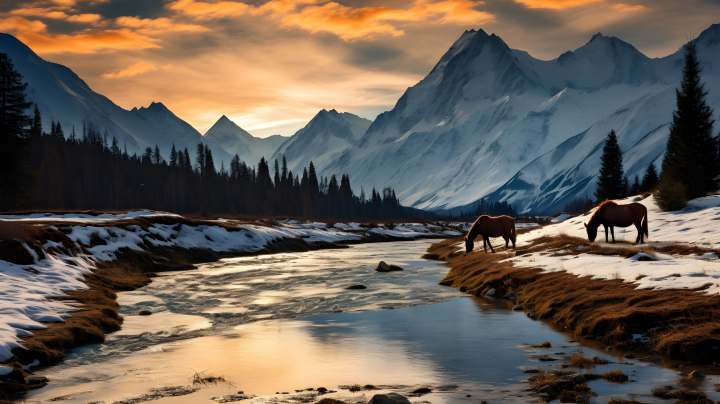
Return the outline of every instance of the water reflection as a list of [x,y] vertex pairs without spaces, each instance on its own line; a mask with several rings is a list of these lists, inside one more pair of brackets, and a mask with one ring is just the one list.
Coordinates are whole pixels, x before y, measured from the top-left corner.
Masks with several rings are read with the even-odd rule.
[[[224,377],[227,382],[207,386],[187,396],[161,398],[157,403],[195,403],[239,391],[264,397],[247,404],[265,404],[269,395],[320,386],[337,390],[337,386],[351,384],[371,384],[408,393],[414,385],[432,385],[437,391],[416,400],[453,404],[487,401],[493,403],[533,402],[538,399],[529,396],[526,369],[545,365],[536,359],[540,355],[558,358],[582,348],[567,337],[538,321],[529,320],[523,313],[507,310],[505,302],[472,298],[436,283],[447,269],[432,262],[419,260],[430,241],[357,246],[350,249],[228,260],[190,272],[168,275],[140,290],[120,295],[124,313],[131,314],[148,307],[156,313],[149,317],[127,315],[125,328],[102,344],[78,349],[62,364],[43,373],[53,381],[48,387],[30,393],[29,402],[43,402],[62,396],[66,403],[107,402],[134,397],[157,387],[187,385],[196,372]],[[587,356],[601,355],[615,362],[596,368],[597,373],[620,368],[638,382],[614,385],[601,380],[591,382],[591,389],[601,395],[594,402],[607,402],[612,395],[642,394],[642,402],[654,401],[648,394],[653,386],[677,383],[680,378],[677,372],[634,360],[622,365],[612,356],[583,347]],[[403,273],[377,274],[372,271],[380,257],[407,267]],[[343,390],[329,395],[350,402],[367,401],[374,392],[351,393]],[[347,291],[344,286],[355,283],[365,283],[369,290]],[[528,346],[550,340],[553,348],[545,349]],[[710,377],[701,387],[704,391],[713,390]],[[402,307],[390,310],[369,310],[380,307]],[[345,312],[333,313],[335,307],[343,307]]]

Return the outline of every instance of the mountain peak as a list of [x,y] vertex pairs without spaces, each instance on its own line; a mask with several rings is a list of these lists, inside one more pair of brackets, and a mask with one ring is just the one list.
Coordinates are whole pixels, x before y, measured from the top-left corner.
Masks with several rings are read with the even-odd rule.
[[586,45],[591,43],[595,41],[596,39],[601,38],[607,38],[599,32],[598,33],[592,36],[590,40],[586,43]]

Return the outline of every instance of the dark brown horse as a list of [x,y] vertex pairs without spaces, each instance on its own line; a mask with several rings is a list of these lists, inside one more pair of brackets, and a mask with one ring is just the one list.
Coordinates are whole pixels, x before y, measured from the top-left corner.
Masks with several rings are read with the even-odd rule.
[[506,249],[508,246],[508,242],[512,240],[513,248],[515,248],[516,238],[515,223],[513,218],[506,216],[491,217],[487,215],[481,215],[475,222],[465,238],[466,250],[467,254],[474,249],[474,240],[478,235],[482,235],[483,239],[485,253],[488,245],[494,254],[494,250],[490,242],[489,237],[503,237],[506,244]]
[[644,205],[637,203],[632,203],[624,205],[619,205],[613,201],[608,200],[602,203],[597,209],[586,225],[585,225],[589,240],[593,242],[597,235],[597,230],[600,225],[605,227],[606,242],[608,242],[608,232],[612,235],[613,244],[615,243],[614,232],[614,227],[628,227],[634,224],[638,232],[636,243],[644,243],[645,237],[649,237],[647,209]]

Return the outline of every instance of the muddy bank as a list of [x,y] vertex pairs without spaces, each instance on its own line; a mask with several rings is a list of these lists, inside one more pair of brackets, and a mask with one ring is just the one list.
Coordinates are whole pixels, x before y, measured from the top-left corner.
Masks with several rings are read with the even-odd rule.
[[[511,257],[537,252],[560,255],[574,255],[590,250],[595,254],[629,256],[637,254],[637,249],[631,248],[629,244],[619,244],[614,248],[600,248],[583,239],[566,236],[540,237],[519,250],[496,249],[497,254],[488,254],[477,250],[466,255],[461,238],[448,239],[432,245],[427,251],[447,263],[451,270],[440,283],[474,295],[492,295],[497,298],[510,297],[531,317],[544,320],[572,334],[577,340],[592,344],[602,343],[617,353],[633,352],[637,355],[661,355],[666,365],[674,367],[693,365],[704,365],[706,370],[716,373],[720,370],[715,363],[720,363],[720,296],[706,295],[696,290],[638,290],[635,284],[612,279],[594,280],[589,277],[580,277],[563,272],[544,272],[540,269],[514,267],[512,262],[501,262]],[[652,253],[654,249],[674,254],[695,254],[704,252],[695,247],[667,246],[662,248],[649,247],[647,252]]]
[[[12,351],[13,357],[3,362],[16,370],[2,378],[7,382],[0,384],[0,400],[16,397],[31,388],[43,387],[46,382],[36,383],[28,369],[52,365],[61,361],[75,347],[104,342],[106,333],[120,330],[123,320],[119,312],[116,292],[132,290],[148,284],[157,272],[195,269],[197,264],[217,261],[222,258],[292,252],[301,252],[324,249],[348,248],[347,244],[381,242],[438,237],[438,235],[419,235],[415,237],[398,237],[391,234],[363,232],[362,236],[355,239],[332,242],[321,240],[308,241],[298,237],[287,237],[271,240],[260,249],[253,251],[217,251],[207,248],[187,248],[176,246],[153,246],[152,234],[143,237],[139,244],[144,249],[119,248],[114,252],[115,260],[99,261],[93,260],[94,271],[82,279],[89,289],[71,291],[54,301],[71,302],[77,309],[64,322],[44,323],[47,329],[33,329],[33,336],[20,338],[25,349],[15,347]],[[10,229],[5,221],[6,237],[0,239],[0,259],[18,265],[26,265],[25,270],[32,273],[35,262],[51,256],[57,257],[92,257],[97,248],[109,247],[113,241],[109,238],[102,239],[102,231],[93,233],[85,243],[71,239],[72,231],[68,223],[16,224]],[[171,225],[173,221],[165,216],[151,219],[139,219],[103,224],[93,223],[94,228],[107,228],[112,235],[114,229],[138,227],[147,230],[159,223]],[[206,226],[212,223],[195,223],[183,219],[182,226]],[[232,225],[219,224],[229,231],[238,231]],[[72,223],[75,227],[83,225]]]

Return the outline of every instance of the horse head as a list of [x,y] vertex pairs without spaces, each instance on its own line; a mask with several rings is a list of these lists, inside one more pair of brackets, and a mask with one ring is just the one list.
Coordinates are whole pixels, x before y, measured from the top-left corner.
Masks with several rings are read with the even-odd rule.
[[596,239],[598,226],[596,226],[584,224],[586,229],[589,241],[592,242]]
[[471,240],[466,236],[465,237],[466,254],[472,251],[474,247],[474,242]]

